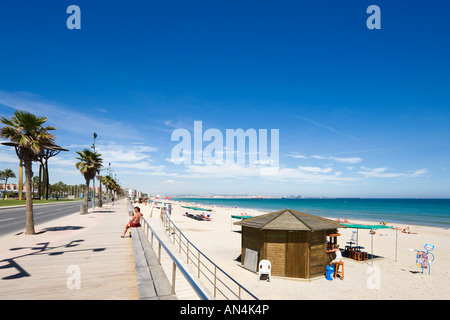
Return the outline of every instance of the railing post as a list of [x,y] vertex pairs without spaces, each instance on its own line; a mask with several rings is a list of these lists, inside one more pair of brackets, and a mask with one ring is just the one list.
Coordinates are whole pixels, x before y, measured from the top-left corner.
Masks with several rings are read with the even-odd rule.
[[172,279],[172,294],[175,294],[175,289],[176,273],[176,264],[177,263],[173,262]]
[[187,257],[185,258],[187,259],[186,262],[188,265],[189,263],[189,242],[187,242],[187,246],[186,253]]
[[216,298],[216,274],[217,268],[215,265],[214,270],[214,298]]
[[200,264],[201,266],[200,261],[200,257],[201,255],[199,250],[198,255],[198,278],[200,278]]
[[154,236],[153,232],[151,232],[151,246],[153,249],[153,244]]
[[158,265],[161,265],[161,244],[159,241],[158,250]]
[[173,239],[173,244],[175,244],[175,238],[176,232],[175,231],[175,227],[173,227],[173,231],[174,229],[173,234],[171,230],[171,232]]

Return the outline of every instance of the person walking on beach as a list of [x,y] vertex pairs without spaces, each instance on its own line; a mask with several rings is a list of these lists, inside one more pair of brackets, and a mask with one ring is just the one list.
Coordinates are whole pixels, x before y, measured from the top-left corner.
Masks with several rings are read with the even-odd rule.
[[123,234],[121,237],[121,238],[125,238],[125,235],[127,231],[130,227],[140,227],[140,221],[142,217],[142,215],[140,212],[140,208],[138,207],[134,207],[135,214],[133,216],[125,227]]

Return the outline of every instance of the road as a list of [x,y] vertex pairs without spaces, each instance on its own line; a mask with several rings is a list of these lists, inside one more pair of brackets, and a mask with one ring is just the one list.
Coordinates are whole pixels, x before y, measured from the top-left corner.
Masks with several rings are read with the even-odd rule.
[[[72,201],[68,202],[64,202],[53,204],[42,205],[34,206],[33,210],[34,214],[34,221],[35,225],[66,216],[80,211],[80,205],[85,202],[80,201]],[[15,207],[13,208],[4,208],[0,209],[0,237],[2,236],[19,233],[25,231],[26,213],[26,207]]]

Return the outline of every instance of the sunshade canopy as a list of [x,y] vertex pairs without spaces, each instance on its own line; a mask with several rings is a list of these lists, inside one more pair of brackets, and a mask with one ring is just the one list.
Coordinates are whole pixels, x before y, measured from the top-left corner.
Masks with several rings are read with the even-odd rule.
[[212,211],[212,209],[207,209],[195,207],[183,206],[180,207],[193,210],[202,211]]
[[370,229],[374,230],[379,229],[385,229],[392,228],[392,227],[384,225],[370,225],[352,224],[342,224],[344,225],[348,228],[366,229]]
[[249,219],[254,217],[253,216],[237,215],[231,215],[232,218],[239,219],[243,219],[241,220],[245,219]]

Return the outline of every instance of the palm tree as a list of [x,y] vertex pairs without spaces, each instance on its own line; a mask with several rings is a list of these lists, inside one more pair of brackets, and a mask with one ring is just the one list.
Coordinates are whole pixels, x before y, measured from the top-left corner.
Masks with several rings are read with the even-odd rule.
[[[40,184],[41,184],[40,181],[39,176],[34,176],[32,180],[32,184],[33,194],[34,196],[34,190],[38,189],[38,196],[40,193],[40,189],[41,191]],[[40,200],[40,195],[39,198]]]
[[8,179],[11,178],[15,178],[16,176],[16,174],[10,169],[7,169],[3,170],[3,179],[5,179],[5,189],[6,191],[6,186],[8,183]]
[[[88,204],[88,196],[90,180],[94,179],[97,173],[99,173],[102,166],[103,159],[100,158],[101,154],[92,151],[87,148],[81,151],[77,151],[78,157],[75,158],[80,161],[75,164],[76,168],[80,170],[84,177],[86,182],[85,187],[85,213],[87,212]],[[95,201],[95,199],[92,200]]]
[[1,123],[7,125],[1,128],[1,137],[11,140],[12,144],[15,148],[17,155],[24,165],[25,169],[26,214],[26,227],[25,234],[35,234],[32,197],[32,179],[33,175],[32,166],[32,161],[39,161],[39,157],[46,145],[53,144],[55,137],[49,131],[57,129],[54,127],[43,127],[43,124],[47,121],[47,117],[39,117],[25,111],[17,110],[10,119],[3,117],[0,118]]
[[110,196],[110,192],[112,191],[115,181],[110,175],[108,175],[103,177],[102,178],[102,183],[105,185],[107,197],[107,198],[109,202],[111,198]]
[[7,182],[9,178],[16,178],[16,176],[12,169],[6,169],[5,170],[1,172],[2,180],[6,181],[5,182],[5,192],[7,187]]

